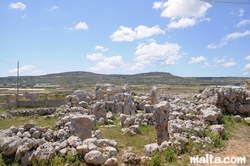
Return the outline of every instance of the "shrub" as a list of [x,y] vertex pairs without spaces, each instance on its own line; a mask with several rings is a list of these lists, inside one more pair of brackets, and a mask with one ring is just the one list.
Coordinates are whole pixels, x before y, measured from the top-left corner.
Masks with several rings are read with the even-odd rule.
[[219,134],[215,134],[211,132],[208,130],[205,131],[205,136],[210,137],[213,142],[213,147],[218,148],[222,148],[226,146],[226,144],[224,140],[226,140],[227,136],[225,134],[222,136]]
[[176,162],[177,161],[178,153],[177,155],[177,150],[172,148],[170,149],[165,150],[164,154],[165,156],[165,160],[168,162]]
[[161,161],[159,152],[155,152],[157,153],[154,153],[151,159],[150,165],[153,166],[160,166],[161,165]]

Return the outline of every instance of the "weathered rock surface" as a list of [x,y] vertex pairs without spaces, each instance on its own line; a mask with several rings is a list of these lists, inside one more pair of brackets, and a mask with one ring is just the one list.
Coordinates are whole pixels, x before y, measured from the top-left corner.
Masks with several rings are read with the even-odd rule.
[[155,153],[159,151],[158,144],[157,143],[154,143],[150,144],[144,145],[143,150],[144,148],[144,152],[145,152],[147,156],[151,156]]
[[103,157],[101,152],[96,150],[94,150],[89,152],[84,156],[84,160],[89,164],[92,164],[97,165],[101,164],[105,162],[105,158]]
[[126,153],[122,155],[122,160],[124,163],[131,164],[135,164],[135,165],[140,163],[141,159],[140,157],[133,153]]
[[235,114],[239,113],[240,114],[250,112],[250,105],[249,101],[250,93],[249,89],[245,88],[226,87],[220,88],[208,87],[199,95],[197,96],[199,100],[199,102],[211,104],[215,105],[222,109],[222,112],[226,111],[226,112]]
[[95,126],[95,122],[90,116],[86,115],[81,115],[83,116],[76,116],[71,118],[71,125],[70,130],[72,134],[77,136],[82,140],[86,139],[87,138],[91,138],[92,136],[92,130]]
[[170,108],[170,104],[166,101],[162,101],[154,106],[153,118],[154,126],[156,130],[157,134],[157,142],[159,146],[163,141],[165,141],[169,139],[168,125]]
[[35,158],[39,161],[44,162],[46,162],[54,156],[56,155],[55,151],[52,145],[52,143],[48,142],[47,142],[43,144],[38,147],[34,153]]

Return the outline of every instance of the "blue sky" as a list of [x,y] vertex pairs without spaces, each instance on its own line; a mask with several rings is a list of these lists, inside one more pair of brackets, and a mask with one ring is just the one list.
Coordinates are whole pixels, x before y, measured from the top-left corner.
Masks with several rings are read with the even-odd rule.
[[[250,77],[250,4],[234,4],[194,0],[170,0],[166,1],[138,0],[129,2],[125,0],[114,1],[94,0],[74,0],[70,1],[52,0],[29,0],[13,1],[5,0],[0,2],[0,77],[16,76],[17,60],[20,64],[20,75],[42,75],[54,73],[73,71],[86,71],[105,74],[132,74],[148,72],[169,72],[174,75],[186,77],[192,76],[196,77],[209,76],[218,77],[225,76]],[[250,2],[247,0],[243,0],[240,2]]]

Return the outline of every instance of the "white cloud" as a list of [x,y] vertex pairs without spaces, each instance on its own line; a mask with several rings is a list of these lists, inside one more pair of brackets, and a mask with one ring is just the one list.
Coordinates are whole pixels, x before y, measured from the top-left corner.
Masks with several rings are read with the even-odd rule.
[[217,45],[213,44],[210,44],[206,47],[209,49],[214,49],[219,48],[227,44],[228,43],[223,42]]
[[227,45],[228,41],[237,39],[238,38],[243,37],[249,35],[250,35],[250,31],[248,30],[246,31],[241,33],[239,32],[235,32],[227,35],[222,39],[221,43],[217,45],[213,44],[208,45],[207,48],[210,49],[214,49],[219,48],[225,45]]
[[84,22],[80,22],[74,27],[67,27],[64,29],[69,30],[88,30],[88,25]]
[[239,9],[239,15],[237,15],[241,17],[244,16],[244,10],[243,9]]
[[245,72],[244,71],[243,76],[249,75],[249,72]]
[[244,70],[249,70],[250,68],[250,63],[248,64],[246,64],[244,68]]
[[202,56],[198,56],[200,57],[191,57],[191,62],[190,60],[189,64],[195,63],[198,63],[202,61],[206,61],[206,58]]
[[54,7],[51,7],[51,11],[59,9],[60,8],[56,6],[52,6]]
[[152,8],[157,9],[162,8],[164,3],[162,2],[154,2],[153,6],[152,7]]
[[229,34],[225,37],[222,39],[225,41],[227,41],[239,38],[239,37],[243,37],[249,35],[250,35],[250,31],[248,30],[242,33],[238,32],[237,32]]
[[130,65],[129,70],[136,71],[145,69],[144,68],[144,64],[142,64],[138,62],[139,63],[137,63]]
[[236,62],[235,62],[231,60],[232,61],[227,62],[222,65],[225,67],[231,67],[236,65]]
[[220,59],[219,59],[215,57],[213,60],[214,63],[222,63],[226,61],[224,58]]
[[19,9],[21,11],[26,9],[26,5],[20,2],[16,2],[18,3],[11,3],[9,6],[10,8],[15,9]]
[[179,53],[180,46],[178,44],[166,43],[162,44],[162,45],[158,44],[154,41],[149,44],[142,43],[137,46],[135,54],[134,63],[132,64],[123,62],[122,56],[115,56],[107,57],[102,54],[103,53],[97,53],[89,54],[88,53],[87,58],[91,60],[99,60],[99,61],[96,65],[96,66],[90,68],[90,70],[100,71],[101,70],[119,69],[128,70],[132,70],[136,71],[141,70],[147,65],[172,65],[177,64],[179,59],[182,57]]
[[103,70],[107,70],[119,68],[121,68],[126,64],[123,61],[121,56],[114,56],[110,57],[104,57],[104,59],[97,63],[97,64],[95,67],[91,67],[90,70],[98,71]]
[[141,25],[137,27],[136,27],[134,31],[135,31],[136,35],[136,38],[139,39],[146,38],[153,35],[158,34],[165,34],[165,32],[159,28],[159,26],[157,25],[150,28],[146,26]]
[[133,29],[129,27],[121,26],[120,25],[119,30],[115,31],[110,37],[112,41],[120,42],[121,41],[132,41],[136,39],[140,39],[149,37],[156,34],[165,34],[165,32],[164,31],[160,29],[158,25],[151,27],[152,28],[142,25],[140,25],[137,27],[133,30]]
[[87,54],[87,58],[91,60],[98,60],[105,59],[105,55],[104,57],[102,53],[94,53],[92,54]]
[[241,21],[235,26],[238,28],[242,27],[243,25],[243,27],[248,24],[250,24],[250,20],[248,19],[246,19]]
[[244,16],[244,11],[245,13],[244,9],[240,9],[242,8],[238,9],[237,11],[232,11],[230,12],[232,15],[241,17]]
[[[32,69],[33,68],[35,67],[32,65],[25,65],[19,68],[19,72],[28,71]],[[12,73],[17,72],[17,68],[13,69],[8,72]]]
[[125,41],[132,41],[136,38],[136,34],[135,33],[132,29],[128,27],[120,26],[119,29],[120,30],[118,30],[111,35],[110,37],[112,40],[113,41],[118,41],[116,42]]
[[104,52],[110,50],[108,48],[104,48],[103,46],[96,45],[98,46],[95,46],[95,50],[99,50]]
[[148,64],[165,65],[172,65],[178,63],[178,60],[182,57],[179,53],[180,46],[178,44],[166,43],[165,43],[161,45],[153,42],[149,44],[148,45],[143,43],[139,44],[137,48],[136,47],[135,57],[136,55],[135,61],[138,63],[137,66],[148,65]]
[[203,67],[209,67],[211,65],[207,62],[205,62]]
[[182,28],[191,27],[195,25],[196,23],[196,19],[194,18],[182,18],[177,21],[172,21],[166,26],[171,29],[172,28]]
[[76,30],[81,30],[79,29],[87,30],[88,29],[88,25],[84,22],[79,22],[75,27]]
[[205,17],[207,10],[211,7],[212,7],[209,3],[202,1],[193,0],[189,0],[188,2],[185,0],[169,0],[163,4],[159,2],[154,2],[153,7],[153,8],[157,9],[162,8],[161,16],[164,17],[170,18],[170,22],[167,26],[169,27],[167,28],[183,28],[192,26],[196,24],[200,21],[204,21],[204,20],[208,21],[211,19],[205,18]]
[[250,55],[244,58],[247,60],[250,60]]

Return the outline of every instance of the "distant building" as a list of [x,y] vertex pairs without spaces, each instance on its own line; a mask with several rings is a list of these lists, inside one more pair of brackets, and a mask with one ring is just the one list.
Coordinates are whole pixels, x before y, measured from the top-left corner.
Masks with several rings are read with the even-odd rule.
[[59,85],[54,85],[51,83],[38,83],[34,85],[34,87],[39,88],[57,88],[61,86]]

